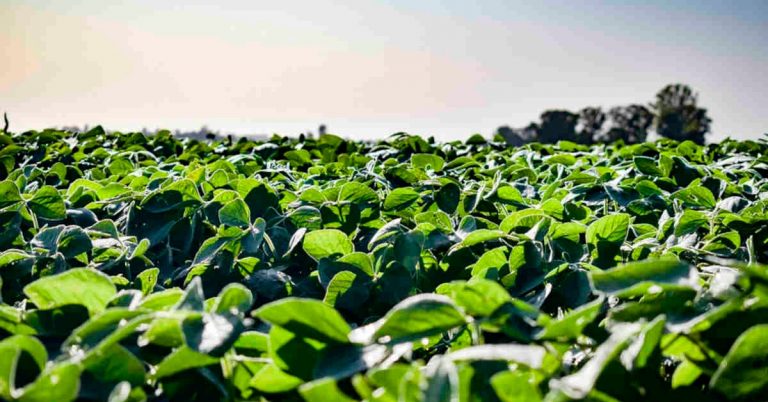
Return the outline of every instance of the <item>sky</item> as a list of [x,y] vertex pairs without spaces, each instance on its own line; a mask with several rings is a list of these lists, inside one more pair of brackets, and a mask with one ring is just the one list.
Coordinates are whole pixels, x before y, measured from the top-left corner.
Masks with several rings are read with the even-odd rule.
[[381,138],[400,130],[446,140],[463,139],[474,133],[489,135],[502,125],[525,127],[545,110],[649,103],[664,85],[681,81],[693,87],[713,121],[710,142],[726,138],[758,138],[768,130],[768,1],[511,1],[364,0],[258,1],[235,0],[197,1],[0,0],[0,110],[8,112],[12,131],[101,124],[107,129],[124,131],[163,128],[189,130],[204,126],[242,135],[276,133],[291,135],[315,130],[323,122],[331,132],[350,138]]

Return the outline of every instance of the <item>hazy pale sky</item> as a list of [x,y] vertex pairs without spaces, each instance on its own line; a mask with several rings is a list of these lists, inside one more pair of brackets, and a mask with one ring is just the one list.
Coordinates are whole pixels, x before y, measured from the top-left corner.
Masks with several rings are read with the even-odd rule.
[[354,138],[382,137],[398,130],[437,137],[444,140],[464,138],[475,131],[487,135],[501,125],[524,126],[546,109],[648,103],[666,83],[683,82],[693,86],[713,120],[714,141],[725,137],[756,138],[768,130],[768,1],[543,1],[439,1],[435,0],[271,1],[221,0],[217,2],[163,0],[110,2],[93,0],[74,1],[0,0],[0,110],[8,111],[12,131],[53,126],[99,124],[118,131],[146,128],[195,129],[205,124],[214,129],[241,134],[278,132],[293,135],[325,123],[331,132]]

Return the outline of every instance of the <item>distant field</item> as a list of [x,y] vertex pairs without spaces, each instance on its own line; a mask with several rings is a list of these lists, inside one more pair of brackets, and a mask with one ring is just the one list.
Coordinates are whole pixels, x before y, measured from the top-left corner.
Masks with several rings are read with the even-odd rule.
[[15,401],[194,401],[238,400],[377,401],[676,401],[763,400],[768,390],[768,237],[768,142],[730,141],[705,146],[668,140],[640,144],[580,145],[568,141],[512,147],[475,136],[464,142],[436,143],[402,133],[376,143],[348,141],[333,135],[295,139],[274,136],[266,141],[177,139],[169,134],[109,133],[98,127],[83,133],[49,130],[0,136],[0,399]]

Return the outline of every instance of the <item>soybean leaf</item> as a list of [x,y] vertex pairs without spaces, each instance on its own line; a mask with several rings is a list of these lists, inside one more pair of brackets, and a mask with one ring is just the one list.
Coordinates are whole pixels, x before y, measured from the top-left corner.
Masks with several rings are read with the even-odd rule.
[[161,213],[176,209],[198,204],[202,201],[194,182],[188,179],[182,179],[162,188],[146,197],[141,203],[141,207],[152,213]]
[[18,188],[14,182],[10,181],[0,181],[0,209],[23,201]]
[[613,214],[600,218],[588,226],[586,233],[586,242],[597,246],[601,243],[605,243],[613,245],[617,245],[623,243],[626,237],[629,226],[629,214]]
[[710,190],[703,186],[691,186],[673,194],[673,197],[683,201],[684,206],[695,207],[701,207],[711,209],[715,207],[716,203],[714,196]]
[[678,260],[664,259],[660,260],[650,260],[628,263],[605,271],[591,271],[588,275],[592,288],[598,292],[613,294],[618,294],[638,287],[647,288],[655,284],[668,284],[696,286],[697,282],[697,274],[695,269],[686,263]]
[[387,343],[397,343],[409,341],[440,333],[466,323],[466,319],[450,299],[444,296],[425,294],[413,296],[397,304],[376,324],[376,328],[372,335],[372,339]]
[[237,198],[225,204],[220,210],[218,214],[219,220],[222,224],[245,228],[250,225],[250,212],[246,203],[241,198]]
[[391,191],[384,200],[383,207],[385,211],[399,211],[407,208],[416,202],[420,197],[418,192],[409,187],[397,188]]
[[429,154],[421,153],[419,154],[413,154],[411,157],[411,164],[415,167],[419,168],[424,169],[428,167],[435,171],[441,171],[445,163],[445,160],[439,156],[434,154]]
[[71,304],[81,305],[87,308],[91,315],[102,311],[108,302],[116,293],[116,287],[107,276],[94,270],[82,268],[75,268],[59,274],[42,278],[24,287],[24,294],[40,309],[52,309]]
[[271,324],[280,326],[299,335],[330,343],[349,343],[347,336],[350,331],[349,326],[337,311],[322,302],[315,300],[289,297],[265,305],[254,311],[252,315]]
[[763,324],[752,327],[747,330],[738,337],[712,377],[710,386],[728,398],[743,399],[758,397],[763,394],[768,386],[768,325]]
[[35,192],[32,198],[27,203],[28,206],[33,213],[39,217],[50,220],[62,220],[66,218],[66,207],[63,199],[56,189],[51,186],[44,186]]
[[170,376],[183,371],[196,368],[208,366],[217,363],[219,359],[195,351],[186,347],[182,347],[177,349],[167,356],[158,364],[153,377],[159,379]]
[[354,252],[354,246],[352,242],[345,233],[335,229],[323,229],[308,232],[304,235],[303,244],[303,248],[307,254],[316,260],[332,257],[340,257]]
[[585,327],[593,322],[599,315],[604,304],[604,298],[601,297],[594,301],[584,305],[575,310],[570,312],[561,319],[554,320],[546,324],[542,331],[535,336],[539,339],[548,339],[553,340],[561,338],[574,339],[581,335]]

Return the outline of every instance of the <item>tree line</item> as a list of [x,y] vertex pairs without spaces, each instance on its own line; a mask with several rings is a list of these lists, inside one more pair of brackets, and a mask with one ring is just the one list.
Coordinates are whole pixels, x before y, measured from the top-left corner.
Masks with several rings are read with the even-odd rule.
[[554,143],[561,140],[565,140],[583,144],[591,144],[603,142],[612,142],[620,140],[626,143],[638,143],[646,140],[650,130],[654,130],[660,136],[681,141],[690,140],[698,144],[703,144],[710,129],[711,120],[705,109],[698,106],[698,95],[687,85],[678,83],[665,86],[656,95],[655,101],[647,105],[635,104],[613,107],[605,111],[600,107],[585,107],[576,113],[566,110],[548,110],[542,113],[538,122],[533,122],[522,128],[499,127],[496,134],[500,136],[510,145],[519,146],[529,142]]

